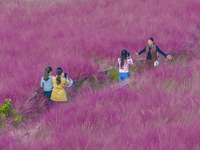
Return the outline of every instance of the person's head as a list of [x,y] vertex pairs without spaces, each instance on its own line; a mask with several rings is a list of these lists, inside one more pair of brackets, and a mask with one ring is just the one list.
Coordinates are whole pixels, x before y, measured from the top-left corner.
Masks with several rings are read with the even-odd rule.
[[150,45],[151,47],[154,43],[154,40],[151,36],[148,40],[149,47]]
[[52,74],[52,68],[51,67],[47,67],[46,69],[45,67],[44,76],[44,80],[46,81],[50,78],[47,76]]
[[128,55],[127,50],[122,50],[121,53],[121,68],[123,66],[125,61],[127,58],[127,53]]
[[57,81],[58,86],[61,82],[61,76],[63,71],[62,68],[57,68],[56,72],[57,76],[56,81],[57,79]]

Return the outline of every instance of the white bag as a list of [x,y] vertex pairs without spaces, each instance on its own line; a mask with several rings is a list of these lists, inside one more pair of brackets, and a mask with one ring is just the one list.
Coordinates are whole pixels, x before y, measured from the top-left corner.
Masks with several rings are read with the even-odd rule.
[[159,64],[158,60],[157,62],[156,60],[154,63],[154,66],[158,66]]
[[71,87],[73,83],[73,80],[72,79],[68,77],[69,82],[70,80],[70,85],[67,86],[66,84],[65,87]]

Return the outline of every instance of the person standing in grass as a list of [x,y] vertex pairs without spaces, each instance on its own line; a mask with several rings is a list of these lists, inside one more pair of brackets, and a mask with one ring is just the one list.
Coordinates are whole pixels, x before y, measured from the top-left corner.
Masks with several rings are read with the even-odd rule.
[[168,55],[164,53],[164,52],[160,50],[158,46],[154,44],[154,40],[151,36],[148,40],[148,45],[142,50],[138,53],[135,54],[139,55],[145,52],[146,52],[146,68],[147,70],[153,68],[155,65],[156,67],[157,58],[158,60],[157,53],[158,52],[170,60],[172,59],[171,55]]
[[70,80],[69,82],[68,77],[65,78],[63,77],[64,75],[62,68],[57,68],[56,72],[57,76],[52,78],[53,85],[53,89],[51,97],[52,102],[53,101],[67,101],[67,98],[65,90],[65,85],[68,86],[70,85]]
[[52,73],[52,69],[51,67],[47,67],[46,69],[45,67],[44,75],[41,79],[41,84],[40,84],[43,89],[44,89],[44,93],[43,94],[47,97],[48,101],[52,104],[52,101],[50,99],[52,93],[53,87],[52,78],[55,77],[51,75]]
[[118,58],[119,70],[119,81],[120,85],[122,85],[126,84],[127,81],[129,77],[129,65],[133,65],[133,60],[132,62],[131,56],[128,56],[128,52],[126,50],[122,50],[121,52],[121,56],[122,57]]

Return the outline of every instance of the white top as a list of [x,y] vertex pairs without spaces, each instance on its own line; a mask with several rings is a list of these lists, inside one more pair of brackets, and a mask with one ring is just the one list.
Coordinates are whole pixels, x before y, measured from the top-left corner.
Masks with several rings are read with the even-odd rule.
[[129,65],[133,65],[133,62],[131,58],[124,61],[124,64],[121,68],[121,58],[118,58],[119,68],[119,72],[122,73],[128,73],[129,71]]

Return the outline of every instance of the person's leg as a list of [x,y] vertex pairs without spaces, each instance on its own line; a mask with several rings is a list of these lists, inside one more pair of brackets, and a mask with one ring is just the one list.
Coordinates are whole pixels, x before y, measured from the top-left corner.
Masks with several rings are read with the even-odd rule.
[[49,99],[49,92],[48,91],[44,91],[43,95],[48,99]]
[[119,79],[120,85],[123,85],[127,82],[125,81],[127,77],[127,73],[120,73],[119,75]]
[[49,101],[51,98],[52,91],[44,91],[44,96],[46,96]]
[[129,77],[129,73],[130,72],[124,74],[124,83],[125,85],[128,81]]
[[46,102],[48,103],[46,104],[47,106],[48,111],[49,109],[53,104],[53,101],[49,98],[51,98],[52,91],[44,91],[44,95],[47,97],[47,101]]
[[149,66],[148,68],[148,60],[146,60],[145,66],[145,70],[148,70]]
[[127,73],[120,73],[121,75],[120,74],[121,80],[120,78],[121,82],[120,85],[124,85],[126,83]]
[[150,67],[151,69],[154,68],[154,60],[151,60],[150,63]]
[[123,79],[122,76],[123,78],[123,73],[119,73],[119,82],[121,86],[122,84]]
[[53,105],[54,100],[53,102],[51,99],[51,97],[52,91],[49,91],[48,94],[48,101],[50,105]]
[[146,69],[147,71],[151,69],[152,67],[152,60],[148,60],[147,58],[146,63]]
[[52,91],[48,91],[46,97],[47,95],[48,100],[50,100]]

